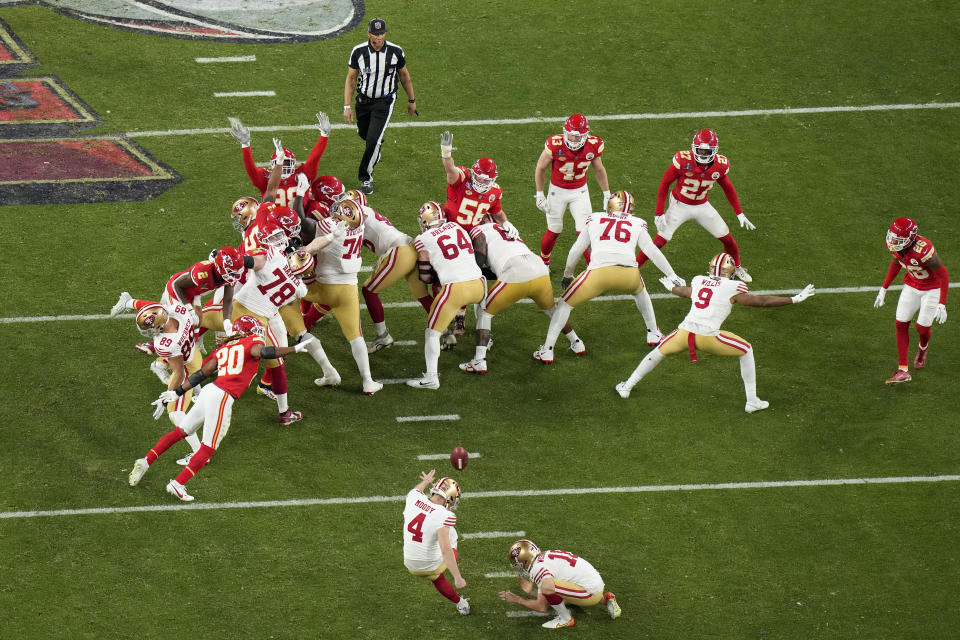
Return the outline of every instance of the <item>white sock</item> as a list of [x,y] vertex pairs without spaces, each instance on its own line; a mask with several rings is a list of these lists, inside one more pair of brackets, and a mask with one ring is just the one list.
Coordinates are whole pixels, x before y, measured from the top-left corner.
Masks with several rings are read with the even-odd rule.
[[438,371],[438,363],[440,352],[440,332],[427,328],[425,332],[424,350],[425,354],[426,372],[427,376],[436,376]]
[[278,409],[280,413],[284,413],[289,410],[288,402],[287,393],[277,394],[277,401]]
[[350,341],[351,351],[363,381],[372,381],[370,370],[368,354],[366,344],[361,336]]
[[561,604],[553,605],[549,605],[554,609],[561,619],[565,621],[571,618],[571,615],[564,602],[559,603]]
[[655,368],[665,357],[658,348],[655,348],[645,356],[631,374],[626,382],[628,389],[632,389],[644,376]]
[[388,332],[385,321],[381,322],[374,323],[375,328],[375,332],[377,337],[384,335]]
[[645,324],[648,331],[657,331],[657,323],[651,297],[645,286],[640,292],[634,295],[635,303],[643,318]]
[[201,442],[198,436],[194,433],[185,436],[185,439],[191,447],[193,452],[195,452],[199,450]]
[[[313,339],[308,344],[306,350],[315,361],[321,368],[325,376],[332,373],[336,373],[335,369],[326,354],[321,344],[319,339]],[[298,341],[308,332],[304,332],[297,336]]]
[[556,304],[551,315],[551,319],[543,346],[546,348],[553,348],[562,328],[568,320],[573,307],[561,299]]
[[564,333],[572,346],[579,338],[574,330],[571,330],[571,331],[565,334]]
[[739,357],[741,374],[744,385],[747,402],[755,402],[759,401],[756,391],[756,377],[755,362],[752,347],[744,355]]

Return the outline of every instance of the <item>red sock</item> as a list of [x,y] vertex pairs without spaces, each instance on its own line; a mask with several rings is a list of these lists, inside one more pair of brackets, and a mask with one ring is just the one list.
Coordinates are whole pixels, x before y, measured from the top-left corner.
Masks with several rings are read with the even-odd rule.
[[445,574],[441,574],[437,579],[433,581],[433,584],[439,593],[448,599],[455,603],[459,602],[461,598],[454,588],[445,577]]
[[286,394],[288,389],[287,383],[287,379],[284,366],[281,365],[276,367],[267,369],[267,372],[273,371],[273,377],[272,388],[275,394]]
[[311,303],[302,300],[301,309],[306,330],[311,331],[313,326],[324,316],[323,312]]
[[267,368],[261,378],[260,384],[268,387],[272,385],[272,381],[273,375],[271,368]]
[[563,601],[562,597],[554,593],[550,594],[543,594],[545,598],[550,605],[560,605]]
[[931,327],[917,324],[914,326],[919,337],[919,346],[921,349],[925,349],[929,346],[929,342],[931,335]]
[[724,245],[724,251],[732,257],[735,265],[740,267],[740,258],[738,249],[738,245],[730,233],[718,239]]
[[185,437],[184,432],[178,427],[175,428],[163,436],[145,456],[147,460],[148,464],[152,464],[155,460],[171,446]]
[[897,352],[898,356],[898,363],[901,368],[907,368],[909,344],[909,322],[904,322],[896,321]]
[[176,476],[176,481],[182,485],[184,485],[204,466],[213,454],[215,450],[211,447],[205,444],[201,444],[200,448],[192,455],[189,464]]
[[385,315],[382,303],[378,295],[364,287],[361,290],[361,291],[369,313],[373,322],[376,323],[384,322],[385,318]]
[[427,313],[429,313],[432,306],[433,300],[433,296],[427,295],[417,299],[421,304]]
[[545,263],[549,264],[549,259],[558,238],[560,234],[550,231],[548,228],[543,235],[541,241],[541,256]]
[[196,330],[195,337],[199,340],[208,330],[208,328],[204,327],[200,327]]
[[[659,248],[661,248],[666,245],[669,241],[658,234],[653,238],[653,244]],[[638,268],[642,267],[646,262],[649,258],[641,251],[637,258],[637,264]]]

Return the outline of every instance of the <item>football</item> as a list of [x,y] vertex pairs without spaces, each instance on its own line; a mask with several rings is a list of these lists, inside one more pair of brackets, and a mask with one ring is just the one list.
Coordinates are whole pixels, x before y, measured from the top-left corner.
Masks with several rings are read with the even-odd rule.
[[461,446],[457,446],[450,454],[450,461],[453,467],[458,470],[463,470],[466,466],[468,461],[469,455],[466,449]]

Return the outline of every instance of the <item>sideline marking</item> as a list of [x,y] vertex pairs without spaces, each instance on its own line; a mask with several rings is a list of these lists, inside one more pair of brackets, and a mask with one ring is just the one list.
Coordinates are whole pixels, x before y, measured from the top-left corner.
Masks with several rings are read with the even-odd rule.
[[460,416],[457,414],[442,414],[438,415],[433,415],[429,416],[425,415],[421,416],[397,416],[395,420],[398,422],[436,421],[453,421],[460,420]]
[[[417,456],[418,460],[439,460],[446,459],[450,457],[450,453],[444,453],[440,454],[422,454]],[[469,459],[479,458],[482,456],[479,452],[468,452]]]
[[[117,318],[123,318],[130,319],[135,318],[135,314],[121,314],[117,316],[111,316],[106,314],[40,316],[16,317],[0,317],[0,324],[36,322],[80,320],[107,320]],[[870,292],[875,294],[880,286],[873,286],[821,288],[816,289],[816,295],[840,293],[859,293]],[[793,295],[799,292],[803,287],[788,289],[756,290],[749,291],[755,295]],[[384,308],[421,308],[420,302],[411,301],[407,302],[393,302],[383,303]],[[633,300],[633,296],[627,295],[612,295],[595,297],[590,301],[610,301]],[[651,299],[682,299],[667,293],[651,293]],[[398,341],[393,342],[394,345],[407,346],[415,345],[416,341]],[[903,285],[891,285],[887,291],[897,291],[903,289]],[[521,299],[516,304],[533,304],[531,299]],[[949,288],[960,288],[960,282],[951,282]],[[361,304],[361,309],[366,309],[366,305]],[[406,382],[406,378],[399,380]]]
[[246,55],[248,56],[208,57],[201,57],[195,58],[195,62],[203,64],[206,63],[235,62],[256,62],[256,55]]
[[[801,487],[949,482],[960,481],[960,475],[940,475],[936,476],[915,476],[780,481],[741,482],[737,483],[655,485],[646,485],[627,487],[609,487],[469,492],[463,494],[464,498],[536,497],[543,496],[605,494],[715,490],[759,489]],[[149,505],[139,506],[0,512],[0,519],[86,515],[195,510],[211,510],[245,508],[261,508],[403,502],[407,496],[379,496],[301,499],[265,501]]]
[[239,97],[273,97],[276,95],[274,91],[271,90],[267,91],[257,91],[235,92],[215,92],[212,96],[216,98]]
[[[740,110],[732,111],[715,111],[594,115],[588,114],[592,121],[618,120],[640,120],[721,117],[740,117],[762,115],[782,115],[899,110],[951,109],[960,107],[960,102],[863,105]],[[537,124],[557,122],[565,122],[567,115],[556,117],[521,118],[503,119],[484,119],[453,121],[426,121],[392,122],[390,128],[476,126]],[[214,128],[146,131],[134,131],[123,134],[129,138],[180,135],[229,134],[229,128]],[[301,130],[316,130],[316,124],[301,125],[255,126],[248,127],[251,132],[271,132]],[[356,130],[355,125],[336,123],[330,128]]]
[[462,539],[482,539],[491,538],[514,537],[518,537],[522,538],[526,535],[525,531],[494,531],[490,532],[481,532],[460,534]]

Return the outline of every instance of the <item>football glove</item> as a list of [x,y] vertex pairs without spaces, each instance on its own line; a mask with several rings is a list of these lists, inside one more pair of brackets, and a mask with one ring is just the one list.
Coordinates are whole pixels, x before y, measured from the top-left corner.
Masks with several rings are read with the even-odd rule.
[[519,232],[515,226],[509,221],[506,221],[500,225],[506,233],[508,238],[514,240],[519,239]]
[[878,292],[876,298],[874,302],[874,308],[879,308],[884,305],[885,297],[887,290],[886,288],[881,287]]
[[678,287],[682,287],[686,286],[686,281],[675,273],[672,273],[665,276],[672,284],[672,286]]
[[273,138],[273,143],[275,147],[276,153],[276,158],[274,164],[275,167],[283,166],[282,165],[285,159],[285,152],[282,145],[280,138]]
[[249,147],[251,138],[249,129],[243,125],[239,118],[229,117],[228,120],[230,124],[230,134],[244,147]]
[[742,213],[737,214],[737,218],[742,228],[746,228],[748,230],[755,230],[755,225],[749,221],[745,215],[741,212]]
[[309,188],[310,186],[310,181],[305,173],[297,173],[297,183],[295,191],[295,197],[303,197]]
[[669,276],[664,276],[659,278],[659,282],[665,287],[667,291],[672,293],[673,287],[678,286],[682,286],[684,285],[679,285],[674,282]]
[[454,149],[452,145],[453,136],[451,132],[446,131],[441,134],[440,150],[441,154],[441,158],[448,158],[452,157],[452,152]]
[[155,406],[153,413],[153,419],[158,420],[165,411],[165,404],[159,398],[151,403],[151,405]]
[[329,137],[331,131],[331,127],[330,122],[328,115],[324,112],[318,112],[316,116],[318,123],[316,126],[320,132],[322,137]]
[[654,217],[655,226],[658,232],[663,231],[666,225],[666,220],[664,214],[655,214]]
[[611,193],[608,189],[602,192],[603,194],[602,211],[606,212],[607,208],[608,201],[611,197]]
[[812,296],[816,294],[815,290],[814,285],[808,284],[797,294],[791,297],[792,302],[795,304],[803,301]]
[[945,323],[947,319],[947,312],[944,304],[938,304],[935,313],[935,318],[939,324]]
[[294,346],[294,350],[298,353],[302,352],[308,348],[316,338],[311,334],[307,334],[303,339]]
[[563,276],[561,279],[561,290],[566,291],[572,283],[573,279],[573,276]]
[[343,241],[347,232],[346,224],[342,220],[338,220],[331,231],[327,236],[331,241],[331,243],[337,243]]
[[542,212],[547,213],[547,199],[543,191],[539,191],[535,193],[536,207],[542,211]]
[[233,332],[232,320],[224,318],[223,321],[223,330],[226,335],[231,335]]

